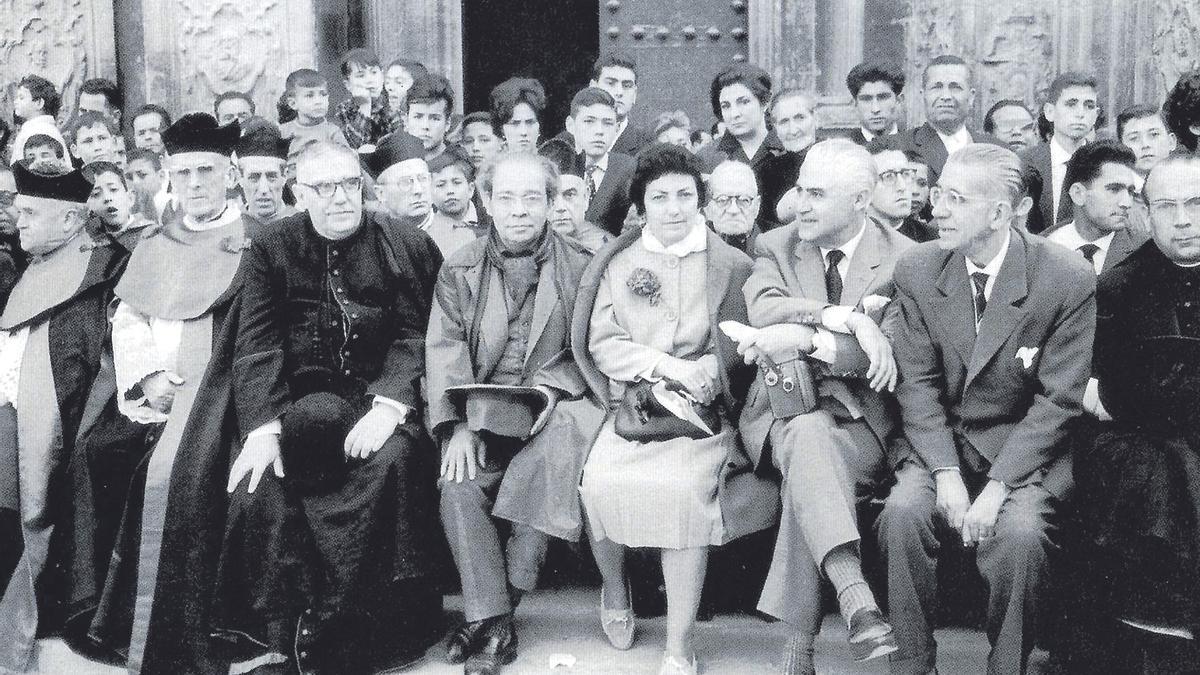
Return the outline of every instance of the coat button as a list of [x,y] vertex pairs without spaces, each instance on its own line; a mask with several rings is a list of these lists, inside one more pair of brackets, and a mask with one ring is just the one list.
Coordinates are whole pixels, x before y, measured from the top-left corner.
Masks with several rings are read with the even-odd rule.
[[335,270],[332,271],[332,275],[334,276],[338,276],[339,275],[339,271],[335,269]]
[[346,376],[350,376],[351,375],[351,371],[347,369],[347,370],[343,371]]
[[351,337],[351,339],[358,339],[358,334],[352,334]]
[[352,313],[351,316],[352,319],[358,319],[359,317],[357,313]]
[[309,630],[305,629],[301,631],[302,636],[306,636],[310,634]]
[[311,615],[313,611],[311,608],[309,608],[305,610],[305,614],[307,615]]

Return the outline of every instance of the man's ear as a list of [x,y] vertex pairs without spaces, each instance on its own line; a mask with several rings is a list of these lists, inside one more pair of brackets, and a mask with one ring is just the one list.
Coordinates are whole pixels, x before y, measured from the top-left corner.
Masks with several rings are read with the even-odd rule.
[[1085,199],[1087,188],[1082,183],[1076,182],[1071,185],[1068,189],[1068,193],[1073,203],[1077,206],[1082,206]]
[[86,221],[89,211],[85,206],[69,208],[65,213],[63,226],[62,228],[63,232],[70,232],[82,226]]
[[1054,122],[1054,104],[1050,102],[1045,102],[1042,107],[1042,113],[1050,122]]
[[[70,154],[74,157],[79,157],[78,147],[76,143],[72,143],[70,146]],[[66,158],[61,158],[64,159]]]
[[226,189],[230,190],[234,189],[238,186],[240,178],[240,172],[237,166],[231,160],[226,174],[225,185]]
[[575,136],[575,128],[574,119],[570,116],[565,117],[565,130],[573,136]]

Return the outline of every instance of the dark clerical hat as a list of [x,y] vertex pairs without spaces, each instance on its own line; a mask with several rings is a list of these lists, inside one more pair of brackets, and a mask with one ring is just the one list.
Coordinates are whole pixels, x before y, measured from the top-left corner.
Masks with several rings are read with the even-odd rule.
[[383,138],[377,147],[375,151],[365,156],[364,161],[367,168],[376,178],[391,166],[410,159],[424,159],[425,153],[422,142],[414,136],[406,132],[398,130]]
[[191,152],[210,152],[230,156],[240,136],[241,130],[237,120],[221,127],[212,115],[205,113],[189,113],[178,120],[162,133],[162,140],[168,154],[172,155]]
[[52,175],[36,173],[28,169],[23,161],[12,166],[18,194],[33,197],[80,203],[86,203],[91,192],[92,185],[77,168],[67,173]]
[[235,150],[239,158],[254,156],[275,158],[287,161],[290,140],[283,139],[279,131],[272,125],[266,123],[248,129],[235,146]]

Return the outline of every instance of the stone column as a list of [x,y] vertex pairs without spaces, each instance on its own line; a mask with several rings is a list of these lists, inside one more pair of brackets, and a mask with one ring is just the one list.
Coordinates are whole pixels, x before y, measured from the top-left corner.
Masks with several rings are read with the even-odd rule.
[[212,100],[222,92],[232,90],[248,93],[254,101],[259,115],[271,121],[276,121],[276,106],[283,91],[286,77],[292,70],[317,67],[314,0],[142,0],[144,38],[145,100],[159,104],[180,115],[197,111],[212,112]]
[[80,85],[84,80],[95,77],[115,78],[117,74],[112,0],[42,0],[38,2],[8,2],[0,4],[0,77],[5,84],[2,106],[5,119],[11,119],[12,101],[16,83],[25,75],[34,74],[44,77],[54,83],[62,95],[63,103],[59,118],[62,123],[71,116]]
[[461,0],[364,0],[364,15],[369,46],[373,47],[385,66],[393,59],[401,57],[420,61],[431,71],[447,77],[456,94],[455,110],[462,112],[463,86],[463,21]]

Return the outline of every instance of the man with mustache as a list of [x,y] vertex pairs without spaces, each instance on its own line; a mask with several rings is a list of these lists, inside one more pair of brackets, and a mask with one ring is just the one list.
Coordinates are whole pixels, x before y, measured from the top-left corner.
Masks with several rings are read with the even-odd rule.
[[1060,222],[1070,221],[1072,201],[1065,193],[1070,186],[1065,183],[1066,166],[1072,155],[1087,142],[1088,135],[1093,131],[1099,111],[1096,79],[1092,75],[1076,72],[1059,74],[1052,82],[1047,100],[1043,107],[1043,114],[1053,125],[1053,132],[1049,141],[1026,150],[1020,155],[1026,166],[1027,178],[1034,204],[1027,225],[1029,231],[1036,234],[1052,229]]

